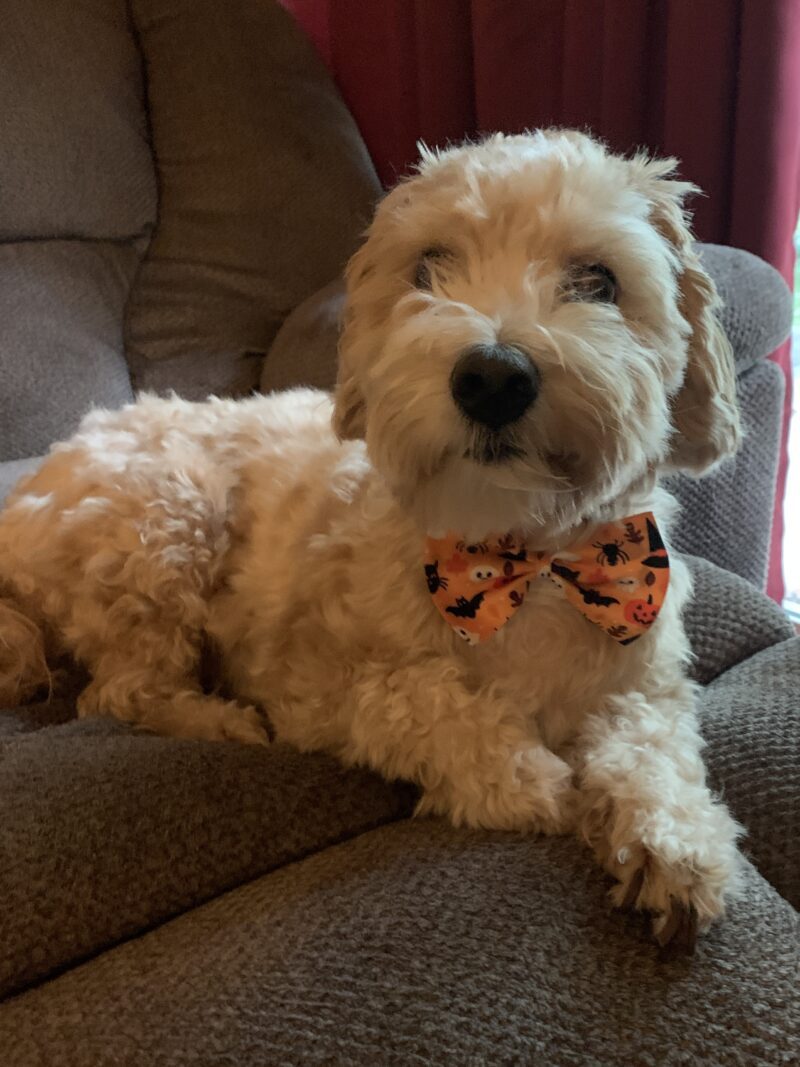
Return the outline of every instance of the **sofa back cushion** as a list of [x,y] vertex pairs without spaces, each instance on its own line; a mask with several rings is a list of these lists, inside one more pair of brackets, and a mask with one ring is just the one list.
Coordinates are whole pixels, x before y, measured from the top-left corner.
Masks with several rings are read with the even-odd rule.
[[187,398],[202,399],[210,393],[244,394],[257,385],[263,357],[286,313],[341,270],[370,214],[379,186],[358,131],[317,55],[288,14],[272,0],[185,0],[165,5],[163,0],[132,0],[131,6],[147,72],[147,91],[160,194],[158,225],[132,291],[126,324],[128,357],[136,387],[161,391],[172,387]]
[[2,150],[0,154],[0,241],[41,238],[125,239],[145,232],[154,222],[156,189],[143,102],[140,56],[129,27],[126,0],[3,0],[0,22],[0,100],[2,104]]

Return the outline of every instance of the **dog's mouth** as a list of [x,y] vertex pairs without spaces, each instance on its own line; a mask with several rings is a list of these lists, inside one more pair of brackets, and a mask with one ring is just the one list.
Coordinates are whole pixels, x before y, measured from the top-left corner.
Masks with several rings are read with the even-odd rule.
[[[505,435],[494,433],[486,433],[471,442],[464,452],[463,457],[481,465],[496,466],[525,457],[526,451]],[[556,478],[567,480],[573,479],[580,459],[575,453],[562,453],[548,452],[539,454],[549,470]]]
[[574,481],[580,458],[576,453],[561,453],[547,452],[543,457],[550,471],[557,477],[567,481]]
[[520,458],[524,455],[523,450],[513,443],[499,435],[492,434],[483,436],[480,440],[472,443],[464,453],[464,457],[482,465],[495,466]]

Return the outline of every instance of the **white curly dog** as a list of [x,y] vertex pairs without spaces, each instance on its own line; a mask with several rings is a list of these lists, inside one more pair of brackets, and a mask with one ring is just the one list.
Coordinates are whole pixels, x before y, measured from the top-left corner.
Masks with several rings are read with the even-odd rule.
[[[424,154],[418,171],[387,195],[347,273],[348,291],[336,398],[312,390],[200,404],[146,396],[120,412],[94,411],[13,494],[0,518],[0,705],[13,706],[51,683],[53,665],[65,654],[82,663],[92,679],[78,701],[80,715],[105,714],[178,737],[266,742],[263,708],[279,739],[419,783],[420,809],[475,827],[580,833],[616,880],[612,900],[651,912],[658,940],[686,942],[723,911],[738,882],[737,825],[706,785],[681,613],[691,590],[685,565],[673,559],[668,592],[656,622],[634,643],[617,641],[568,602],[557,582],[532,579],[524,603],[490,640],[467,644],[436,608],[423,569],[425,538],[453,531],[475,545],[499,531],[537,551],[571,558],[570,545],[598,543],[593,530],[632,514],[653,513],[665,535],[676,504],[657,482],[662,470],[704,471],[736,450],[739,430],[731,356],[716,318],[718,296],[693,251],[682,202],[693,187],[672,178],[674,161],[616,157],[586,134],[542,130]],[[201,659],[210,644],[220,665],[220,686],[201,686]],[[597,554],[602,565],[626,555],[621,541]]]

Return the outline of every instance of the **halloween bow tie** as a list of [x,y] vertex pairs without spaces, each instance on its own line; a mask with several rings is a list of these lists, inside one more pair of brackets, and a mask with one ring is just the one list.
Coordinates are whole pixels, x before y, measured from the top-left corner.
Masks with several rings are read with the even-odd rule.
[[554,554],[529,551],[524,543],[516,540],[510,535],[495,537],[480,543],[467,543],[452,533],[441,539],[428,538],[426,544],[425,573],[429,591],[439,612],[463,639],[474,645],[487,639],[504,625],[520,606],[533,580],[546,580],[554,584],[577,610],[621,644],[632,643],[653,624],[665,599],[669,578],[669,558],[652,512],[645,512],[597,527],[587,541]]

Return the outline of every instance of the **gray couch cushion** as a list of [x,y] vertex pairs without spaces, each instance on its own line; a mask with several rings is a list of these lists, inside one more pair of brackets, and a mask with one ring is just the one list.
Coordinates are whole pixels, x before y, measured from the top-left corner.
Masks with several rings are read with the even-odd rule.
[[25,458],[45,452],[53,441],[73,433],[81,417],[93,405],[117,407],[133,399],[126,362],[122,353],[122,316],[130,282],[139,260],[132,244],[95,241],[33,241],[0,245],[0,460]]
[[684,1065],[768,1067],[800,1061],[797,913],[750,867],[746,871],[744,900],[702,941],[694,958],[662,963],[640,920],[611,913],[606,898],[607,882],[575,839],[457,831],[434,819],[400,823],[368,833],[262,878],[1,1006],[0,1044],[15,1067],[57,1064],[69,1067],[180,1065],[310,1064],[436,1067],[446,1064],[541,1064],[556,1067],[658,1067]]
[[303,755],[283,744],[268,748],[182,741],[137,734],[108,719],[69,721],[75,704],[68,698],[0,717],[0,996],[282,864],[410,811],[414,793],[406,786],[393,786],[366,772],[345,772],[336,761],[321,755]]
[[159,164],[160,201],[158,226],[132,293],[127,322],[128,350],[136,387],[160,390],[173,387],[188,398],[204,398],[209,392],[244,393],[258,384],[261,360],[285,315],[298,303],[341,270],[368,218],[379,186],[356,127],[317,55],[288,15],[274,0],[200,0],[171,6],[166,18],[163,0],[132,0],[131,6],[147,68],[147,87],[155,153]]
[[126,0],[83,0],[73,4],[52,0],[3,0],[0,18],[0,99],[2,103],[2,150],[0,154],[0,240],[61,237],[124,238],[142,233],[154,222],[156,205],[155,180],[144,112],[140,57],[130,30]]

